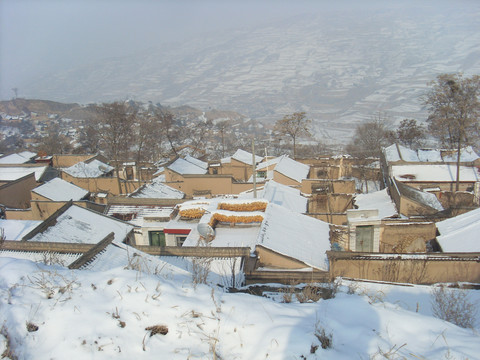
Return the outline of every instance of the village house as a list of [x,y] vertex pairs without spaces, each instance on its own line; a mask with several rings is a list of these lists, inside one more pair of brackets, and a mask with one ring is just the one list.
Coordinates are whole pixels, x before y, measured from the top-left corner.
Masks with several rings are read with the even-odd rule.
[[[174,208],[176,202],[170,202],[164,201],[160,202],[154,201],[145,201],[145,199],[133,202],[129,201],[122,201],[122,199],[117,199],[116,203],[108,205],[105,210],[105,214],[129,223],[136,226],[134,233],[134,239],[131,243],[136,246],[167,246],[165,232],[165,228],[170,221]],[[167,244],[171,246],[177,244]]]
[[[343,276],[361,279],[422,284],[464,282],[478,283],[480,279],[480,268],[478,261],[480,250],[477,239],[477,232],[480,222],[480,210],[476,209],[461,215],[435,223],[420,220],[404,219],[393,221],[385,219],[379,224],[374,213],[363,213],[355,214],[349,226],[351,245],[356,251],[329,251],[330,277]],[[382,246],[381,240],[377,243],[377,235],[380,239],[383,230],[383,237],[388,240],[396,234],[403,233],[404,241],[392,246],[389,241]],[[430,229],[431,241],[425,241],[426,229]]]
[[11,163],[7,164],[0,164],[0,204],[7,208],[16,209],[28,209],[30,206],[30,200],[31,198],[30,191],[40,183],[47,181],[57,176],[57,172],[50,166],[40,163],[30,163],[14,164]]
[[254,160],[256,165],[261,162],[263,158],[259,156],[250,153],[242,149],[238,149],[232,156],[226,157],[220,160],[220,162],[214,162],[210,163],[208,169],[210,174],[215,175],[230,175],[238,182],[248,182],[252,175],[254,167],[251,165]]
[[[460,155],[459,180],[459,189],[462,193],[455,193],[457,168],[457,152],[453,150],[420,149],[415,151],[397,144],[382,149],[381,163],[384,185],[389,188],[393,196],[397,202],[400,198],[423,199],[427,201],[421,201],[417,213],[434,213],[428,206],[428,197],[401,185],[399,183],[415,189],[433,194],[439,199],[442,209],[436,205],[432,207],[438,211],[450,210],[453,215],[470,210],[477,206],[479,202],[480,176],[478,168],[480,164],[480,158],[470,146],[461,150]],[[408,213],[411,214],[415,213],[414,202],[410,201]],[[406,206],[402,206],[402,214]]]
[[116,177],[114,173],[115,172],[113,167],[101,161],[95,157],[75,164],[67,168],[61,169],[61,178],[66,181],[74,184],[89,191],[94,195],[94,199],[100,203],[104,203],[103,198],[104,195],[108,196],[109,194],[113,195],[126,194],[133,192],[142,185],[142,184],[137,181],[127,181]]
[[[173,163],[165,167],[164,173],[165,177],[165,183],[169,186],[179,190],[185,193],[186,197],[209,197],[217,195],[230,194],[238,194],[249,189],[253,188],[253,184],[246,182],[236,180],[232,174],[208,174],[208,164],[192,157],[188,157],[184,159],[180,158],[176,159]],[[252,174],[253,170],[249,172]]]
[[301,187],[302,181],[308,177],[310,171],[310,167],[294,160],[285,155],[283,156],[259,163],[256,168],[257,179],[268,180],[273,180],[278,183],[299,188]]
[[[325,251],[330,249],[329,232],[329,224],[292,211],[283,206],[271,203],[264,199],[216,199],[188,201],[177,206],[175,213],[175,218],[164,228],[167,245],[175,243],[183,248],[203,247],[223,249],[225,257],[236,249],[248,247],[251,254],[246,270],[248,278],[254,278],[272,279],[276,277],[288,278],[292,280],[296,276],[300,279],[306,276],[317,276],[324,277],[328,269]],[[308,232],[309,236],[298,238],[294,233],[299,230]],[[297,239],[294,247],[291,243],[292,238]]]

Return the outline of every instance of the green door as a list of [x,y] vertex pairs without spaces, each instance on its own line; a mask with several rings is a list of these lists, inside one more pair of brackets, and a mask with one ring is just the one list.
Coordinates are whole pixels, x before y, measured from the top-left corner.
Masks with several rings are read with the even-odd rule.
[[165,235],[163,231],[149,231],[149,238],[150,246],[166,246],[165,237]]
[[363,252],[373,252],[374,225],[369,225],[367,226],[357,226],[356,229],[356,251]]

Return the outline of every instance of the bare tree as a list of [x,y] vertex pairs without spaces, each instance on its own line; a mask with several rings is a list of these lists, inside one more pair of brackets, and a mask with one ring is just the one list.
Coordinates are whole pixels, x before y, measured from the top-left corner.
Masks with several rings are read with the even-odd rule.
[[181,134],[181,130],[177,125],[173,115],[169,112],[163,110],[159,108],[155,108],[153,116],[154,116],[155,120],[158,125],[163,138],[167,140],[171,153],[172,151],[176,157],[177,155],[177,148],[179,144],[179,139]]
[[72,148],[70,141],[66,136],[61,133],[59,126],[55,124],[50,127],[47,135],[40,140],[38,150],[45,153],[50,155],[57,154],[67,154],[71,152]]
[[122,189],[119,174],[121,161],[129,158],[129,150],[132,144],[133,130],[133,126],[135,122],[137,114],[137,110],[129,106],[124,102],[104,103],[96,107],[97,119],[96,126],[98,134],[105,147],[105,151],[108,157],[113,160],[117,177],[119,190],[121,193]]
[[424,98],[424,102],[428,107],[430,113],[427,120],[430,133],[439,140],[441,144],[457,151],[456,191],[459,191],[459,178],[461,153],[462,147],[473,144],[477,141],[479,133],[479,125],[478,118],[480,114],[480,104],[479,100],[480,92],[480,76],[476,75],[469,78],[464,78],[462,74],[442,74],[437,76],[436,80],[430,83],[431,87]]
[[223,158],[225,157],[226,143],[226,136],[231,128],[232,124],[231,121],[225,120],[224,121],[216,122],[215,127],[218,132],[220,136],[221,142],[221,157]]
[[425,130],[423,126],[418,124],[415,119],[403,119],[400,124],[396,131],[396,136],[398,140],[401,144],[406,146],[412,149],[417,149],[423,146],[425,138]]
[[94,154],[98,153],[102,147],[100,141],[101,140],[98,133],[97,128],[93,122],[93,124],[89,122],[89,123],[85,125],[80,131],[79,141],[80,145],[77,152],[81,152],[85,153]]
[[379,157],[382,148],[395,140],[395,134],[389,130],[390,121],[386,115],[379,113],[378,112],[370,121],[360,124],[356,127],[355,132],[350,142],[345,149],[352,155],[362,158],[373,157]]
[[311,124],[311,120],[307,119],[305,112],[297,112],[290,115],[285,116],[280,120],[276,121],[274,130],[280,134],[289,136],[292,140],[293,144],[293,158],[297,157],[296,156],[296,142],[298,137],[305,136],[310,137],[311,135],[309,128]]

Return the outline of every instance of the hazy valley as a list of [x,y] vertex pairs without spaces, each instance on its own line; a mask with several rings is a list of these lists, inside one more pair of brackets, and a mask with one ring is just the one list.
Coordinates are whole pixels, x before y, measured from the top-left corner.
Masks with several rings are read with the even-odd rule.
[[239,30],[233,33],[213,33],[176,43],[164,44],[153,44],[150,50],[127,57],[110,59],[44,76],[22,88],[28,97],[83,103],[131,98],[136,100],[177,106],[187,104],[203,110],[216,109],[232,110],[259,121],[271,123],[294,111],[306,111],[313,120],[317,137],[327,142],[346,143],[356,124],[381,112],[396,121],[406,118],[414,118],[422,122],[426,115],[420,99],[430,81],[438,74],[448,72],[480,73],[480,36],[477,13],[459,7],[455,12],[433,14],[419,5],[417,13],[380,9],[361,12],[346,9],[337,14],[314,14],[295,17],[251,30]]

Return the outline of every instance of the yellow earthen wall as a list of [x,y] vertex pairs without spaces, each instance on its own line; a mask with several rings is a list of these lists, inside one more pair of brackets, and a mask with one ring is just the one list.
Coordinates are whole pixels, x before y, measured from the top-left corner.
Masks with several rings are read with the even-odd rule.
[[20,180],[15,181],[4,185],[0,188],[0,204],[4,205],[11,208],[24,209],[28,209],[30,205],[31,196],[30,191],[38,185],[33,174],[33,172],[30,176],[26,176]]
[[276,268],[281,269],[300,269],[310,267],[302,262],[292,258],[279,254],[261,246],[256,246],[256,252],[258,257],[257,266],[260,267]]
[[330,259],[330,274],[331,278],[335,278],[339,276],[358,279],[393,282],[421,284],[428,284],[450,282],[465,282],[480,283],[480,263],[473,261],[450,260],[446,261],[424,260],[396,260],[392,259],[378,260],[362,260],[340,259],[334,260]]

